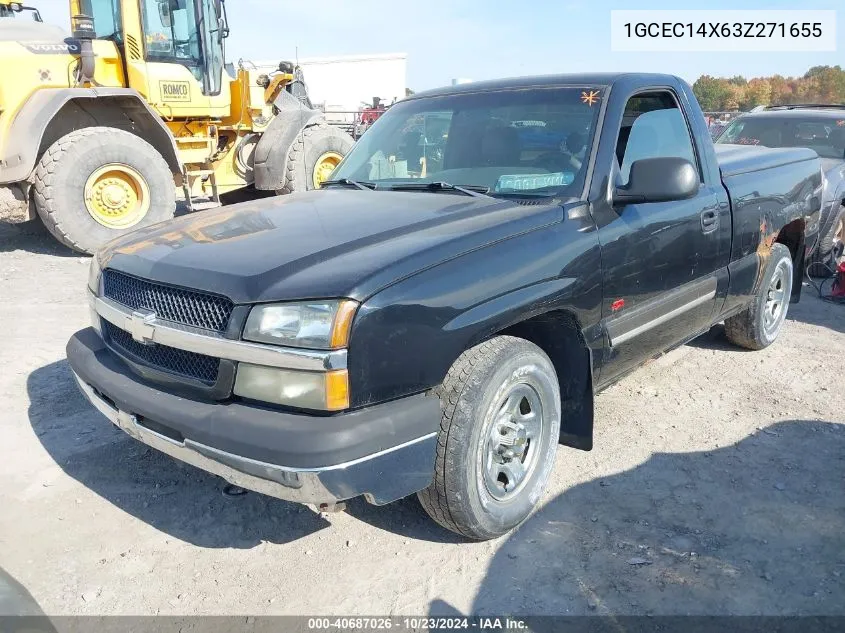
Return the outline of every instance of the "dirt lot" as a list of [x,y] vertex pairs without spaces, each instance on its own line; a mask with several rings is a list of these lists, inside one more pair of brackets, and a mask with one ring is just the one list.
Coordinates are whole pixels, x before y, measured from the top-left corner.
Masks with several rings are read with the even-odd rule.
[[0,568],[25,588],[46,614],[413,614],[469,612],[524,614],[845,614],[845,307],[822,303],[807,293],[801,304],[791,307],[783,338],[765,352],[740,352],[726,344],[718,327],[707,336],[650,364],[598,397],[596,448],[588,454],[562,448],[542,509],[513,535],[490,543],[465,543],[430,522],[413,498],[380,509],[354,501],[346,513],[329,515],[255,494],[225,497],[223,481],[151,451],[117,431],[85,402],[72,383],[63,349],[68,336],[89,322],[84,293],[88,259],[69,254],[45,235],[0,226],[0,368],[0,482]]

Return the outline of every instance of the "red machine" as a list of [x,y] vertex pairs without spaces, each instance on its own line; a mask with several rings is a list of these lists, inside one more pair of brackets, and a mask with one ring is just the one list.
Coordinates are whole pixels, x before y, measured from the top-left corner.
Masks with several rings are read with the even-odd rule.
[[830,296],[833,297],[840,297],[845,299],[845,262],[843,262],[838,265]]
[[374,97],[372,107],[366,107],[361,110],[360,115],[360,122],[368,126],[374,122],[386,111],[387,107],[381,103],[381,99],[377,97]]

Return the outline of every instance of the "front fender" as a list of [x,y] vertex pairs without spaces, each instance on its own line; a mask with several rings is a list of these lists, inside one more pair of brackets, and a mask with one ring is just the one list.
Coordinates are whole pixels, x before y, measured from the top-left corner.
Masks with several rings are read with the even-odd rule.
[[[46,130],[67,104],[77,103],[97,125],[108,125],[121,128],[136,134],[149,142],[161,153],[174,173],[181,173],[182,169],[174,139],[168,129],[137,91],[127,88],[44,88],[33,93],[20,109],[10,127],[7,137],[0,140],[0,184],[20,182],[29,178],[35,166]],[[56,122],[60,127],[63,123],[60,117]],[[62,134],[70,132],[74,128],[68,128]]]
[[399,280],[364,301],[353,324],[349,353],[350,390],[353,407],[363,406],[431,389],[440,384],[450,367],[463,351],[520,322],[544,313],[559,310],[569,312],[582,327],[585,340],[599,363],[602,357],[603,341],[596,327],[601,318],[601,273],[599,245],[595,231],[580,231],[578,222],[565,221],[493,243]]

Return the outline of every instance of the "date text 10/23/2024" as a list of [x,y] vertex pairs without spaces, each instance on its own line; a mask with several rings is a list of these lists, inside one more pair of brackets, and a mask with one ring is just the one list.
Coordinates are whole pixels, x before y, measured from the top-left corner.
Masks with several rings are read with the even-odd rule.
[[527,631],[529,627],[525,620],[509,616],[469,617],[460,616],[446,617],[400,617],[388,616],[386,617],[317,617],[308,619],[307,626],[309,631],[365,630],[370,631],[388,630],[405,631],[436,630],[518,631]]

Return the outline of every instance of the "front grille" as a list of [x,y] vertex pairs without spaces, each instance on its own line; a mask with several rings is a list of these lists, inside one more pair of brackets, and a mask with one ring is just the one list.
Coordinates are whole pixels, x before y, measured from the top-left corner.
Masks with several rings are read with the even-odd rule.
[[154,311],[158,318],[177,323],[219,332],[224,332],[227,328],[234,305],[227,297],[169,286],[141,279],[107,268],[103,273],[103,295],[132,309],[143,308]]
[[140,361],[157,369],[179,376],[203,382],[211,385],[217,381],[220,361],[216,358],[159,344],[147,345],[135,341],[130,334],[107,321],[103,320],[103,332],[107,341],[120,352],[124,353],[132,360]]

